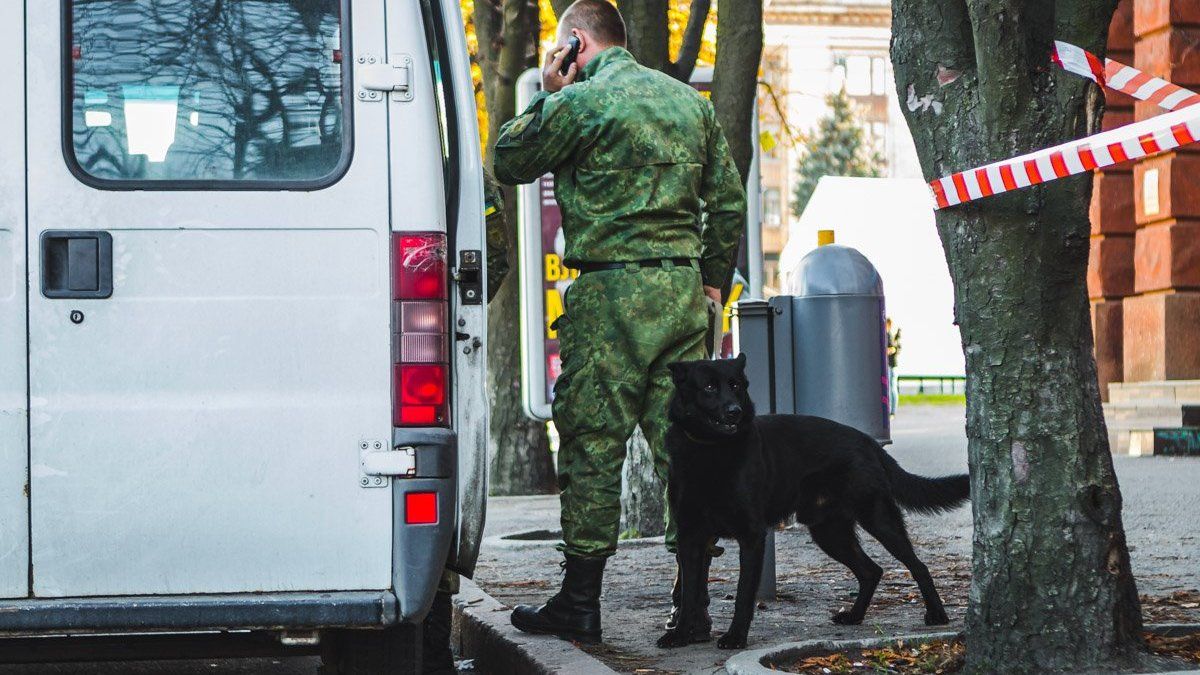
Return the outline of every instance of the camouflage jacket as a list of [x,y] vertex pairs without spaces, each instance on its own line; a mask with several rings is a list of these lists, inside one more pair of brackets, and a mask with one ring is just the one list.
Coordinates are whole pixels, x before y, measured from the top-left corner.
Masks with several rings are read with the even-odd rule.
[[554,94],[538,93],[526,111],[505,125],[496,144],[495,169],[498,180],[508,184],[528,183],[551,171],[555,176],[555,194],[562,212],[568,266],[586,262],[618,262],[667,257],[700,258],[704,284],[720,288],[727,281],[745,224],[746,199],[742,182],[710,103],[689,85],[638,64],[625,48],[609,48],[592,59],[583,70],[582,80]]
[[509,270],[507,255],[508,245],[503,197],[501,191],[492,173],[485,169],[484,175],[487,260],[487,298],[489,302],[493,299]]

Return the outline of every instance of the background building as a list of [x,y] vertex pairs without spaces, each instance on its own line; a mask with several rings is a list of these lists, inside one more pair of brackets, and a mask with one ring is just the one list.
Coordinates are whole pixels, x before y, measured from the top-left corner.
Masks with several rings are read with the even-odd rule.
[[[1200,147],[1194,145],[1116,167],[1098,174],[1093,198],[1091,254],[1088,281],[1092,302],[1098,369],[1114,451],[1148,451],[1153,427],[1181,427],[1184,405],[1200,405],[1200,184],[1194,178],[1200,166]],[[1200,89],[1200,4],[1194,0],[1122,0],[1110,31],[1108,56],[1189,89]],[[1162,114],[1156,106],[1108,91],[1108,107],[1103,126],[1110,128]]]
[[769,289],[779,289],[779,258],[798,219],[791,215],[792,190],[800,136],[814,128],[827,111],[825,97],[844,88],[858,110],[865,132],[886,163],[885,176],[915,179],[921,177],[913,144],[898,103],[889,57],[891,11],[890,0],[765,0],[765,41],[760,105],[764,147],[762,159],[764,274]]

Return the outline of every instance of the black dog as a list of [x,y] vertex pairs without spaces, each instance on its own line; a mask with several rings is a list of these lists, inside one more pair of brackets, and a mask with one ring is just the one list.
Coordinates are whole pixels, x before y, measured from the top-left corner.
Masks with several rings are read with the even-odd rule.
[[832,617],[837,624],[861,624],[883,570],[862,551],[855,529],[857,523],[910,570],[924,596],[926,625],[946,624],[948,619],[927,567],[917,557],[908,538],[901,508],[931,514],[955,508],[969,498],[968,476],[960,475],[931,479],[906,473],[869,435],[827,419],[792,415],[754,416],[742,356],[735,360],[677,363],[670,366],[676,389],[669,411],[672,424],[667,439],[670,462],[668,494],[678,525],[678,561],[680,572],[680,605],[676,625],[659,639],[658,646],[671,648],[710,639],[705,611],[707,546],[714,536],[736,538],[740,551],[740,570],[733,621],[728,631],[719,638],[718,646],[725,649],[745,647],[760,578],[767,530],[791,515],[807,526],[815,543],[826,553],[851,569],[860,586],[853,608]]

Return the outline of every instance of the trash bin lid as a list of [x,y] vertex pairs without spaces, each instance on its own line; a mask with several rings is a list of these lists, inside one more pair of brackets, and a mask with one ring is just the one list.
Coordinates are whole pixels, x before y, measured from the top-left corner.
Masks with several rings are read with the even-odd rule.
[[881,277],[872,263],[860,251],[847,246],[832,244],[814,249],[801,259],[791,275],[785,292],[795,296],[862,295],[883,297],[883,287]]

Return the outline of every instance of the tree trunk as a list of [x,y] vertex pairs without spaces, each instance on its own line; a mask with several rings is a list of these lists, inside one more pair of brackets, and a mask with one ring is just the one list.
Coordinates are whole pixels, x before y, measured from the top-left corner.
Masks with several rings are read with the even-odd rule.
[[647,442],[639,427],[627,447],[627,456],[623,470],[622,495],[623,509],[622,538],[646,537],[663,535],[665,528],[664,515],[666,511],[665,487],[657,478],[651,453]]
[[732,155],[744,182],[748,179],[751,162],[756,144],[752,134],[759,66],[763,47],[763,13],[762,2],[758,0],[731,0],[717,4],[717,50],[712,89],[713,101],[717,118],[724,130]]
[[[967,620],[968,672],[1034,673],[1065,669],[1088,671],[1130,659],[1140,644],[1141,616],[1121,519],[1121,497],[1110,455],[1097,382],[1085,279],[1088,258],[1090,175],[939,211],[937,224],[955,288],[955,306],[967,367],[967,430],[974,518],[973,573]],[[1061,0],[1055,3],[1028,3],[1015,0],[894,0],[892,55],[900,94],[926,176],[933,178],[1083,136],[1099,127],[1102,98],[1084,80],[1047,68],[1052,39],[1058,37],[1101,52],[1116,0]]]
[[[539,494],[554,493],[556,485],[555,472],[544,425],[530,420],[525,416],[520,393],[519,288],[516,242],[516,191],[505,187],[506,224],[510,272],[489,306],[488,381],[491,410],[489,453],[491,458],[490,491],[498,495]],[[489,143],[494,143],[501,126],[515,115],[516,80],[524,70],[537,64],[539,24],[536,0],[476,0],[474,18],[479,49],[478,59],[483,75],[484,92],[488,110]]]
[[618,0],[618,5],[626,24],[629,50],[641,64],[647,67],[669,73],[672,64],[669,58],[669,41],[668,4],[667,0]]
[[561,17],[568,7],[573,4],[574,0],[551,0],[551,5],[556,17]]

